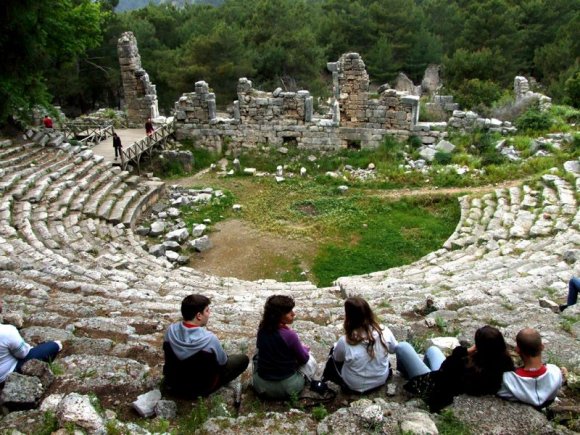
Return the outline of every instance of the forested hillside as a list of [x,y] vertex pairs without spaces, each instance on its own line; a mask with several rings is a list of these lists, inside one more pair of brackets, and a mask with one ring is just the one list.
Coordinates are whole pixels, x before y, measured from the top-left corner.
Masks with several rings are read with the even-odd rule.
[[115,11],[120,12],[143,8],[149,5],[149,4],[154,5],[164,4],[165,5],[171,5],[179,7],[183,7],[187,5],[200,4],[210,4],[216,6],[223,4],[223,0],[118,0],[118,4],[115,8]]
[[235,96],[237,79],[242,76],[252,79],[256,87],[268,90],[281,86],[287,89],[308,88],[314,95],[327,96],[329,76],[325,69],[326,62],[337,60],[341,53],[353,51],[362,54],[374,84],[379,85],[393,79],[402,70],[417,83],[429,63],[442,63],[446,94],[453,94],[464,108],[494,104],[511,85],[515,75],[533,76],[557,102],[580,105],[580,0],[226,0],[219,8],[207,4],[176,7],[165,4],[124,12],[114,12],[119,0],[47,0],[42,2],[24,0],[4,2],[0,5],[2,68],[0,79],[0,114],[3,120],[16,109],[40,102],[61,105],[69,113],[87,112],[98,106],[118,106],[121,88],[116,48],[117,39],[123,31],[132,30],[137,38],[143,65],[157,87],[161,108],[167,112],[181,93],[193,90],[194,81],[204,79],[217,94],[219,104],[227,104]]

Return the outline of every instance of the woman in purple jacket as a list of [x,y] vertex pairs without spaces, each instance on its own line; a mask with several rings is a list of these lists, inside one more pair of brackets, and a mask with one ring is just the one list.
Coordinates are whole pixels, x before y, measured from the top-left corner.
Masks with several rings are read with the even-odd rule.
[[295,315],[293,310],[295,303],[291,297],[283,295],[275,295],[269,297],[266,302],[262,319],[259,326],[256,345],[257,351],[254,360],[253,386],[258,395],[272,399],[286,399],[301,392],[305,384],[305,378],[299,371],[300,367],[309,361],[309,348],[302,344],[296,332],[289,327],[294,321]]

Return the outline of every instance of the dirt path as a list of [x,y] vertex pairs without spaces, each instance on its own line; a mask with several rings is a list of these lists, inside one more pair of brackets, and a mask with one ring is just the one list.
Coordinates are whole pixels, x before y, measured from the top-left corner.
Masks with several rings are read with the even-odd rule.
[[443,195],[456,195],[461,193],[468,194],[477,194],[491,192],[497,189],[507,188],[511,187],[518,186],[527,181],[527,179],[521,179],[517,180],[512,180],[497,184],[474,187],[457,187],[449,188],[427,187],[416,189],[411,189],[407,188],[403,189],[385,190],[364,190],[365,193],[369,195],[378,196],[382,198],[390,198],[397,199],[409,196]]
[[[269,278],[280,280],[287,274],[292,272],[295,267],[294,263],[298,261],[301,270],[308,268],[303,259],[313,256],[317,247],[317,243],[292,240],[256,229],[244,221],[237,219],[231,219],[219,223],[214,226],[210,237],[213,247],[206,252],[197,254],[191,259],[191,266],[198,270],[215,275],[225,277],[234,277],[247,280],[252,280]],[[301,278],[294,272],[291,280],[306,280],[306,276]]]

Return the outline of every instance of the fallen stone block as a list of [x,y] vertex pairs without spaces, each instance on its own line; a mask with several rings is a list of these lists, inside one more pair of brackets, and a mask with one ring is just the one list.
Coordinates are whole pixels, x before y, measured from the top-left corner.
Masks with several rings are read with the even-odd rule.
[[157,404],[161,398],[161,394],[160,390],[156,389],[143,394],[138,396],[137,400],[132,403],[133,408],[143,417],[149,417],[155,415],[155,408]]

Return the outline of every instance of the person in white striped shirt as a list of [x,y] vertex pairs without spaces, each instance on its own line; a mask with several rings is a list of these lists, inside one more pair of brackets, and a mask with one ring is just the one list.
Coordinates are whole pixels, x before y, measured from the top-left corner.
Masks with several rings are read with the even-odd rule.
[[[58,341],[50,341],[42,343],[34,347],[25,342],[16,328],[12,325],[0,324],[0,383],[4,382],[10,373],[20,371],[25,362],[32,359],[36,359],[47,362],[53,360],[62,348],[62,344]],[[0,298],[0,313],[2,312],[3,304]]]
[[539,332],[531,328],[525,328],[518,332],[516,339],[516,351],[523,360],[524,366],[513,371],[504,373],[501,387],[497,394],[502,398],[518,401],[529,404],[537,408],[541,408],[548,405],[555,399],[562,384],[563,377],[561,369],[552,364],[542,364],[542,353],[544,346]]

